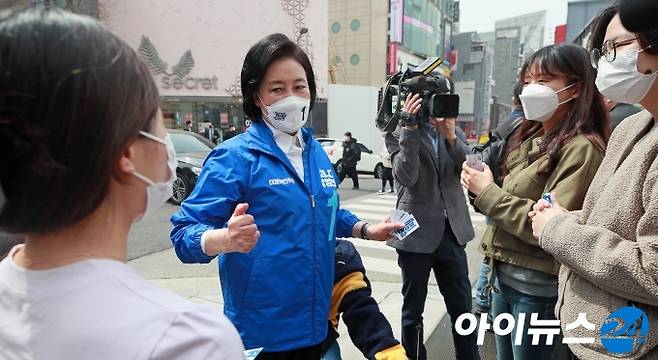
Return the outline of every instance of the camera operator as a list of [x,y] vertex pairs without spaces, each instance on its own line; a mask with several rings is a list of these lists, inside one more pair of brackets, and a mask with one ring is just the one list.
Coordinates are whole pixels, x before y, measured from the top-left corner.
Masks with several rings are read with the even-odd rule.
[[461,336],[454,331],[454,323],[460,314],[471,311],[471,286],[469,282],[465,244],[474,238],[474,231],[471,223],[463,190],[459,178],[461,165],[470,151],[462,131],[455,126],[455,118],[431,118],[427,121],[418,121],[423,99],[418,95],[409,94],[399,115],[400,123],[395,132],[386,134],[386,145],[393,162],[393,172],[395,180],[400,186],[398,193],[398,208],[414,215],[420,227],[403,240],[392,240],[388,244],[397,249],[403,280],[402,343],[410,359],[427,359],[427,354],[423,342],[423,314],[430,271],[433,271],[453,324],[453,339],[456,359],[479,359],[475,335]]

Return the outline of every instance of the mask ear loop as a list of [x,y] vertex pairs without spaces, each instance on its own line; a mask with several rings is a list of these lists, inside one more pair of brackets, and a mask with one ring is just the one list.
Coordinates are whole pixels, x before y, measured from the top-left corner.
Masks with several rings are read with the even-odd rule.
[[[638,63],[639,61],[639,54],[643,52],[648,49],[652,48],[653,46],[654,45],[650,44],[644,48],[639,50],[638,53]],[[647,72],[644,73],[644,75],[649,75],[653,73],[654,71],[650,70],[652,69],[647,69]],[[639,69],[637,69],[638,71],[639,73]]]
[[[257,98],[264,109],[266,113],[267,112],[268,112],[267,114],[263,114],[263,115],[268,116],[269,114],[269,112],[267,110],[267,105],[265,105],[262,99],[258,93],[256,93]],[[263,111],[263,109],[260,110]]]
[[[563,91],[568,89],[576,85],[576,83],[571,83],[573,84],[569,85],[558,91],[556,91],[556,94],[558,94]],[[566,103],[570,101],[576,99],[573,97],[568,98],[568,99],[558,103],[558,106],[562,106],[561,105]]]

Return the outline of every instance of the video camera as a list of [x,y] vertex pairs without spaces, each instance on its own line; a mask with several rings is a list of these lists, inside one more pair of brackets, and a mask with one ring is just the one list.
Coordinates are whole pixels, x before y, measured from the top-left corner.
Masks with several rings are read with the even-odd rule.
[[[459,96],[452,93],[452,85],[448,78],[432,72],[443,62],[440,58],[435,57],[427,59],[416,68],[398,72],[390,77],[384,86],[379,92],[376,124],[379,129],[385,132],[393,132],[401,119],[405,125],[422,125],[428,123],[430,117],[444,118],[449,117],[457,117],[459,113]],[[400,116],[400,111],[408,94],[420,94],[422,101],[421,109],[416,116]]]

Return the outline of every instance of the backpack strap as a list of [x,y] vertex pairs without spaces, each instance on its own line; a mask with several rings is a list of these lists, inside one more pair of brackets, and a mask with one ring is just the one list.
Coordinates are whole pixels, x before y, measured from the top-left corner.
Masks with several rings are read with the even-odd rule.
[[500,139],[506,139],[516,130],[523,120],[523,116],[520,116],[510,121],[509,120],[502,123],[493,131],[496,136]]

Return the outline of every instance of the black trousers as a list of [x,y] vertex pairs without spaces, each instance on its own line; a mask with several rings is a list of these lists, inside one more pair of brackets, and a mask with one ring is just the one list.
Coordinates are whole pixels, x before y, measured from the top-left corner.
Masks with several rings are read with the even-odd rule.
[[339,175],[339,183],[341,183],[345,179],[346,175],[350,177],[352,179],[354,188],[359,188],[359,183],[358,174],[356,169],[356,165],[352,166],[346,166],[343,164],[338,175]]
[[262,352],[257,356],[255,360],[319,360],[322,354],[321,351],[321,344],[313,346],[294,350],[279,352]]
[[393,169],[384,167],[383,169],[382,178],[381,180],[382,184],[381,190],[384,191],[385,189],[387,180],[390,184],[390,189],[393,190],[394,188],[394,180],[392,170]]
[[567,344],[563,344],[563,335],[561,332],[558,337],[555,341],[554,344],[552,356],[551,360],[579,360],[571,351]]
[[[441,242],[437,249],[431,254],[414,253],[398,250],[398,263],[402,270],[403,283],[402,292],[403,297],[402,316],[402,344],[409,359],[427,359],[427,354],[423,341],[423,314],[427,296],[429,275],[433,271],[452,323],[452,333],[456,359],[463,360],[480,359],[476,342],[477,338],[477,331],[469,336],[462,336],[456,333],[454,325],[458,317],[464,313],[470,313],[472,309],[471,294],[471,287],[468,277],[467,259],[464,247],[459,244],[446,220],[446,228]],[[436,311],[435,308],[428,311]]]

